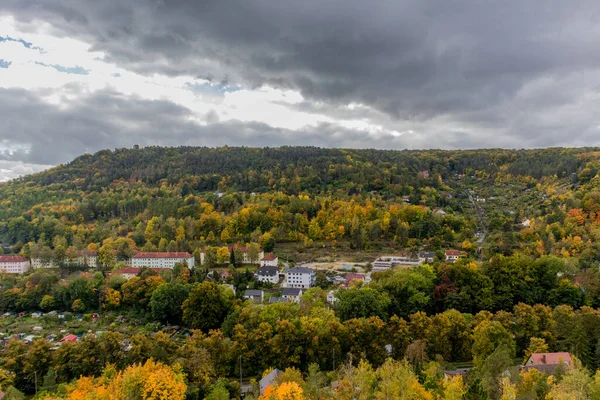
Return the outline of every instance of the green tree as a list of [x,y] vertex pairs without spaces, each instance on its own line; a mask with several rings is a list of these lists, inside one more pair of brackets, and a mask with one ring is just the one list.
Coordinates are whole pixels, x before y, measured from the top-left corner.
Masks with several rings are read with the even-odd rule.
[[175,324],[180,323],[182,316],[182,306],[188,295],[188,289],[186,285],[175,283],[176,284],[167,283],[159,286],[152,293],[149,304],[151,312],[152,318],[158,321]]
[[377,316],[384,320],[387,320],[388,312],[388,308],[390,304],[390,300],[387,294],[378,291],[369,287],[358,289],[347,289],[338,291],[337,296],[338,299],[335,304],[335,311],[339,318],[343,321],[355,318],[365,318],[373,316]]
[[182,306],[183,314],[183,323],[192,328],[199,329],[206,331],[219,328],[232,307],[233,293],[222,286],[215,283],[206,281],[200,284],[195,284],[190,291],[189,298],[185,300]]

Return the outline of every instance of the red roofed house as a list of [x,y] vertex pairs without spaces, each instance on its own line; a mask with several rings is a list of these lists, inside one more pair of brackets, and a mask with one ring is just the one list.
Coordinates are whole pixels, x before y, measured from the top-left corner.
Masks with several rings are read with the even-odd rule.
[[189,268],[194,268],[194,256],[187,252],[139,252],[132,257],[132,267],[170,268],[171,270],[175,265],[175,264],[183,262],[187,264]]
[[555,353],[535,353],[530,356],[523,366],[526,369],[535,369],[543,373],[551,375],[555,372],[558,367],[562,365],[565,370],[573,368],[573,362],[570,353],[566,352],[559,352]]
[[345,282],[346,285],[349,285],[351,281],[356,280],[364,281],[365,277],[363,274],[348,273],[350,274],[346,274],[345,279],[346,279]]
[[445,251],[445,257],[446,261],[454,262],[455,261],[461,257],[464,257],[468,254],[466,253],[467,252],[450,249]]
[[28,259],[20,256],[0,255],[0,272],[4,272],[14,274],[20,274],[24,273],[28,271],[30,267],[30,263]]
[[271,253],[267,253],[269,254],[265,254],[261,261],[261,266],[270,266],[277,267],[278,265],[278,258],[275,254]]
[[77,336],[73,334],[69,334],[61,339],[60,342],[72,342],[72,343],[76,342],[78,338]]
[[[131,267],[125,267],[118,270],[117,273],[121,275],[128,280],[138,275],[142,269],[141,268]],[[165,269],[171,269],[169,268],[150,268],[154,271],[158,273]]]

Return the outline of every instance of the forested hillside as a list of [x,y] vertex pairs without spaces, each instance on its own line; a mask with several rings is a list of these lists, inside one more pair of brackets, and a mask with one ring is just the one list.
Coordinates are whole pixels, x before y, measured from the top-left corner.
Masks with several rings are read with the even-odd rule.
[[[595,210],[594,201],[581,201],[585,196],[595,198],[594,178],[597,171],[597,154],[594,149],[496,150],[451,151],[396,151],[325,149],[307,147],[259,148],[150,147],[141,149],[121,149],[82,156],[67,164],[0,185],[0,239],[8,251],[28,253],[32,243],[53,248],[58,244],[81,249],[93,243],[100,247],[106,239],[128,241],[127,247],[148,250],[164,249],[190,251],[209,245],[265,240],[265,235],[279,243],[346,245],[353,249],[449,247],[475,241],[478,224],[466,194],[467,189],[482,191],[500,188],[504,195],[509,183],[516,202],[531,197],[518,205],[517,214],[489,214],[491,227],[513,232],[519,218],[540,217],[548,223],[559,222],[581,209],[585,219]],[[503,253],[509,253],[522,242],[535,243],[537,239],[544,241],[545,232],[524,233],[520,238],[517,231],[511,238],[504,238]],[[571,233],[552,228],[554,244],[569,237]]]

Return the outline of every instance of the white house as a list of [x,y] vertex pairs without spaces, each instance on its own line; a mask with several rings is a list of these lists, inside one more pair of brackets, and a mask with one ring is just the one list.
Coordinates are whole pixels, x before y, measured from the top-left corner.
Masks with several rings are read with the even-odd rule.
[[530,227],[531,223],[531,220],[530,219],[526,219],[522,221],[521,224],[524,228],[526,228]]
[[30,263],[28,259],[24,257],[18,256],[2,255],[0,258],[0,272],[15,274],[22,274],[28,271],[30,267]]
[[299,303],[301,297],[303,293],[303,290],[299,288],[284,288],[282,292],[282,296],[286,301],[291,302]]
[[194,268],[194,258],[189,252],[139,252],[132,257],[132,267],[139,268],[143,267],[160,268],[174,268],[175,264],[185,262],[189,268]]
[[446,261],[453,262],[457,260],[462,257],[466,257],[466,252],[452,249],[445,251],[445,257]]
[[284,287],[289,288],[300,288],[304,289],[312,287],[314,285],[315,277],[315,272],[311,268],[299,267],[295,267],[290,269],[286,271],[286,278],[284,283]]
[[271,253],[269,253],[264,255],[264,256],[261,260],[261,266],[270,266],[277,267],[278,265],[278,258],[275,254]]
[[279,281],[279,271],[278,267],[274,266],[264,266],[258,269],[256,276],[256,279],[262,282],[268,282],[276,285]]
[[435,252],[429,251],[422,251],[418,253],[418,257],[421,261],[422,262],[426,262],[431,263],[434,261],[435,257]]

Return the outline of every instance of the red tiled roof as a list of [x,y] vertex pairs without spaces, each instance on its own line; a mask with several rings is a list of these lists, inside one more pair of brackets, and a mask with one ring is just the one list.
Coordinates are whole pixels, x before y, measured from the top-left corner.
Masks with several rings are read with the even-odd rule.
[[[570,353],[566,352],[558,352],[554,353],[535,353],[531,355],[526,364],[527,366],[532,365],[550,365],[559,364],[561,361],[570,366],[571,366],[571,357]],[[530,362],[533,361],[533,364]]]
[[351,273],[346,275],[346,284],[350,283],[353,280],[364,280],[365,276],[363,274],[359,274]]
[[446,250],[445,254],[448,256],[461,256],[466,254],[468,254],[463,251],[453,250]]
[[132,257],[134,258],[188,258],[192,257],[190,253],[186,252],[139,252]]
[[76,342],[77,340],[77,336],[73,334],[70,334],[64,337],[59,341],[63,342]]
[[21,262],[28,261],[27,258],[20,256],[9,256],[4,255],[0,256],[0,262]]
[[273,261],[278,258],[275,254],[271,253],[268,253],[263,257],[262,261]]

